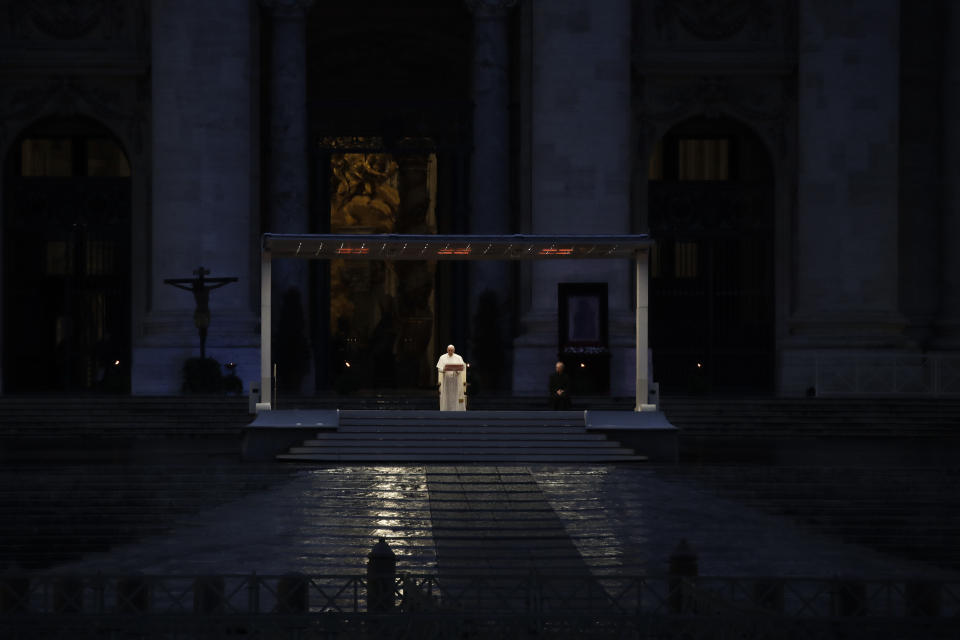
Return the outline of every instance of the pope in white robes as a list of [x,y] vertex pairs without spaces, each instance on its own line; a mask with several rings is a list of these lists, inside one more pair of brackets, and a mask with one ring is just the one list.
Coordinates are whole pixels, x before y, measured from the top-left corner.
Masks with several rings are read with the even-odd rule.
[[[438,382],[440,389],[440,411],[466,411],[465,393],[466,385],[466,366],[461,356],[455,353],[454,345],[448,345],[446,353],[440,356],[436,366],[438,371]],[[447,365],[459,365],[459,370],[447,370]]]

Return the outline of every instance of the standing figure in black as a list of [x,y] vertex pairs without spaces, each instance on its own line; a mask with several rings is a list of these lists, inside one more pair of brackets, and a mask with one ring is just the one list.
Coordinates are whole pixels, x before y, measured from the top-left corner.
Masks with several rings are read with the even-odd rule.
[[551,405],[553,410],[571,410],[571,402],[570,391],[571,387],[569,375],[564,372],[564,362],[557,362],[555,366],[555,373],[551,374],[549,384],[551,399]]

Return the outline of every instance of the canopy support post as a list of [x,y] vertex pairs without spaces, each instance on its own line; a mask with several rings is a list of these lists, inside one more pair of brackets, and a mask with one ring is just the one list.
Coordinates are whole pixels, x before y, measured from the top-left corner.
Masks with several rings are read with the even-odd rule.
[[648,351],[648,251],[638,251],[635,255],[635,332],[636,364],[635,411],[649,410]]
[[261,254],[261,280],[260,331],[260,403],[266,404],[268,408],[272,407],[271,343],[272,338],[271,323],[272,269],[272,257],[269,251],[264,250]]

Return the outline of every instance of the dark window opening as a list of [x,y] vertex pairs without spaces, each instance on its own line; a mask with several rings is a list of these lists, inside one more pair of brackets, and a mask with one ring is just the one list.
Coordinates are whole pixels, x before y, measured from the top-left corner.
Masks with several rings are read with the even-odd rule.
[[27,132],[13,148],[6,162],[3,236],[4,380],[5,392],[95,392],[124,393],[129,392],[130,350],[130,253],[130,166],[124,151],[102,126],[86,119],[66,119],[41,123]]

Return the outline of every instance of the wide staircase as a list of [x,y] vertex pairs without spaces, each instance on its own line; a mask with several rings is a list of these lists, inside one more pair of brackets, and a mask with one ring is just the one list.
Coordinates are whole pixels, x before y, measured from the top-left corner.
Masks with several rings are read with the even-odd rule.
[[584,425],[583,413],[575,411],[472,411],[466,412],[355,410],[340,411],[340,422],[337,431],[323,431],[277,458],[284,461],[309,462],[412,462],[493,463],[538,462],[550,463],[583,462],[597,463],[642,461],[647,459],[600,434],[588,433]]
[[139,437],[191,437],[207,435],[236,435],[251,418],[246,397],[204,396],[179,396],[175,397],[79,395],[43,396],[0,396],[0,437],[17,438],[55,439],[81,436],[94,438]]
[[[843,440],[875,443],[908,439],[905,448],[943,451],[945,457],[960,447],[960,398],[875,398],[671,397],[661,398],[660,409],[679,430],[681,459],[688,461],[765,461],[772,449],[782,450],[790,442],[817,440],[831,446]],[[163,448],[184,451],[183,442],[191,443],[187,450],[203,457],[215,452],[238,456],[241,431],[251,420],[246,397],[179,396],[174,397],[84,396],[0,396],[0,460],[32,458],[39,460],[90,458],[92,451],[108,448],[129,452],[135,449],[153,457]],[[328,434],[312,440],[333,439],[350,445],[349,430],[364,425],[351,423],[351,411],[358,416],[376,414],[381,423],[387,413],[407,412],[410,416],[437,415],[435,394],[396,394],[386,395],[319,396],[306,398],[280,398],[277,408],[340,409],[345,418],[343,435]],[[539,429],[540,436],[570,436],[554,429],[565,426],[562,421],[523,425],[492,437],[493,424],[483,427],[482,413],[496,411],[534,414],[534,420],[543,420],[549,415],[544,398],[480,396],[471,399],[467,419],[477,418],[480,424],[462,423],[476,428],[477,439],[489,447],[499,447],[504,455],[517,455],[515,439],[534,435],[529,429]],[[581,417],[583,409],[631,410],[630,398],[575,397],[574,414]],[[379,436],[385,449],[391,441],[388,435],[422,443],[436,424],[422,424],[420,433],[408,437],[410,424],[394,421]],[[453,447],[451,439],[435,442]],[[583,437],[582,416],[577,424]]]
[[887,436],[939,437],[957,433],[960,426],[960,397],[941,398],[915,397],[833,398],[716,397],[665,397],[659,407],[673,424],[681,428],[685,435],[702,437],[719,436],[738,438],[763,435],[772,436],[813,436],[817,437],[846,436],[878,437]]
[[945,464],[960,454],[960,398],[918,398],[900,397],[850,398],[752,398],[670,397],[661,402],[661,408],[671,423],[679,428],[680,459],[690,463],[752,463],[841,465],[855,463],[889,464]]
[[0,462],[19,461],[55,462],[77,460],[87,461],[106,458],[151,459],[167,455],[182,461],[185,457],[206,458],[213,456],[238,457],[240,432],[251,418],[246,397],[185,396],[181,397],[75,396],[0,396]]

